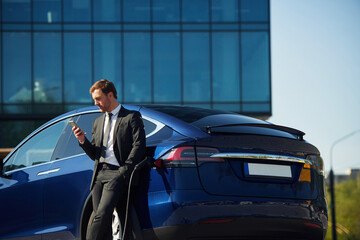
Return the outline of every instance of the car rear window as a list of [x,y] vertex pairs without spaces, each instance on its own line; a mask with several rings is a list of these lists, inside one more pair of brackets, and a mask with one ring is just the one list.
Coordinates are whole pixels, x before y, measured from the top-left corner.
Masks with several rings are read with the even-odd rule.
[[240,124],[269,124],[268,122],[258,119],[226,111],[209,109],[198,108],[194,107],[172,106],[150,105],[152,106],[144,106],[156,111],[161,112],[179,119],[192,125],[200,129],[205,132],[209,132],[207,127],[211,127],[211,133],[232,134],[256,134],[285,137],[297,139],[294,135],[283,131],[261,127],[237,126]]
[[265,123],[264,121],[252,118],[231,112],[219,110],[198,108],[194,107],[170,106],[146,106],[146,107],[172,116],[195,126],[201,128],[205,126],[217,126],[226,124],[227,125],[232,124],[255,123]]
[[205,117],[220,114],[222,114],[231,113],[229,112],[219,110],[205,109],[193,107],[173,106],[160,106],[153,105],[151,106],[144,106],[147,108],[170,115],[181,120],[191,124]]

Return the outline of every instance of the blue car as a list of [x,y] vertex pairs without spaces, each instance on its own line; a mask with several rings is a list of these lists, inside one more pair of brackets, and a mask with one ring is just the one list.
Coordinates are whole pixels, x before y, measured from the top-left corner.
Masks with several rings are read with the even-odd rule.
[[[304,140],[304,133],[298,130],[276,125],[260,120],[229,112],[190,107],[151,105],[136,106],[124,105],[128,109],[140,111],[145,125],[148,161],[134,173],[140,175],[140,182],[130,188],[129,203],[119,203],[113,214],[113,239],[121,239],[124,225],[119,216],[128,215],[127,231],[136,239],[178,240],[193,239],[325,239],[328,217],[325,195],[323,161],[317,148]],[[27,137],[1,162],[0,191],[0,239],[78,239],[85,240],[89,222],[93,218],[90,185],[94,163],[82,150],[73,135],[69,121],[73,120],[91,137],[92,122],[102,114],[97,107],[89,107],[64,114],[46,123]]]

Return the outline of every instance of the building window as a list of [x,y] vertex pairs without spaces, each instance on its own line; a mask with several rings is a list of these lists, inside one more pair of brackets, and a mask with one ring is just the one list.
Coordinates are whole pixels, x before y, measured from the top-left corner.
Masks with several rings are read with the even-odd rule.
[[179,22],[180,18],[180,13],[179,0],[171,0],[173,1],[165,0],[153,0],[152,12],[153,14],[153,21],[156,22]]
[[110,22],[108,23],[115,22],[120,22],[122,18],[121,5],[121,1],[113,0],[109,1],[99,0],[93,0],[93,12],[94,22]]
[[209,0],[195,0],[197,1],[189,0],[182,0],[182,21],[185,22],[191,22],[195,23],[200,22],[209,22]]
[[122,57],[122,52],[121,48],[122,44],[121,34],[116,32],[101,32],[97,33],[94,33],[94,77],[95,81],[102,79],[108,79],[114,81],[115,86],[117,90],[118,99],[121,100],[122,98]]
[[240,0],[241,12],[241,21],[244,22],[269,22],[269,1],[267,0]]
[[7,22],[30,22],[31,20],[31,7],[30,0],[15,1],[13,0],[2,0],[2,21]]
[[61,22],[61,0],[33,0],[33,20],[34,22],[51,23],[56,23]]
[[89,89],[91,85],[92,68],[91,59],[91,37],[90,33],[65,33],[64,36],[64,101],[71,104],[80,103],[89,103],[90,101]]
[[91,15],[90,0],[75,0],[77,1],[71,0],[63,0],[63,2],[64,22],[74,23],[79,22],[90,22],[91,20]]
[[240,61],[239,52],[240,54],[239,45],[239,34],[236,32],[217,32],[212,34],[212,55],[213,89],[213,100],[219,102],[240,102]]
[[269,53],[269,49],[268,32],[246,32],[241,34],[242,48],[241,52],[242,64],[242,91],[243,101],[248,102],[270,102],[270,93],[269,64],[270,58]]
[[123,10],[124,22],[130,22],[128,23],[135,22],[149,22],[150,20],[150,0],[123,0],[124,12]]
[[211,13],[212,11],[212,21],[215,22],[237,22],[239,19],[239,1],[237,0],[212,0]]
[[62,74],[61,37],[60,33],[48,33],[38,32],[34,34],[34,47],[33,45],[34,52],[33,56],[34,79],[33,93],[34,95],[34,102],[39,103],[62,103]]
[[211,94],[210,81],[210,64],[209,41],[209,33],[183,33],[183,85],[184,91],[183,95],[184,103],[194,103],[209,102]]
[[4,103],[29,103],[32,101],[32,97],[31,68],[31,37],[30,33],[22,32],[4,32],[3,35],[3,87],[7,91],[3,91]]
[[176,33],[154,33],[153,39],[154,53],[153,63],[154,65],[154,103],[164,103],[169,102],[179,104],[181,103],[181,82],[180,43],[180,34],[175,32]]
[[132,103],[151,102],[152,99],[151,94],[151,61],[150,38],[150,33],[124,33],[124,101]]

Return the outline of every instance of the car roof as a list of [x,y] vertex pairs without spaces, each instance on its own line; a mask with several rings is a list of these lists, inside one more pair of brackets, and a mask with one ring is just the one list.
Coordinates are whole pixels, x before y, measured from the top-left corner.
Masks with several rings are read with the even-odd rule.
[[[152,105],[154,106],[148,105],[140,105],[122,104],[126,109],[140,111],[143,116],[149,117],[162,123],[166,125],[175,131],[185,136],[195,138],[204,137],[208,136],[208,135],[195,126],[192,125],[187,122],[183,121],[183,120],[164,112],[165,111],[159,111],[163,108],[175,107],[176,106],[164,105]],[[90,106],[71,111],[63,114],[49,121],[39,128],[40,129],[55,122],[68,117],[80,115],[88,113],[97,113],[95,112],[101,113],[97,106]],[[178,107],[179,111],[182,107]]]
[[[122,104],[126,109],[140,111],[143,116],[149,117],[162,123],[179,133],[185,136],[193,138],[201,138],[209,136],[207,129],[213,126],[226,125],[226,127],[233,125],[244,125],[242,129],[256,129],[257,134],[274,135],[274,130],[269,130],[267,126],[277,127],[277,126],[265,121],[232,112],[212,109],[207,109],[195,107],[171,105],[151,105],[149,104],[141,105]],[[89,107],[81,108],[61,115],[45,124],[50,124],[55,121],[68,117],[89,113],[100,112],[97,106],[91,106]],[[300,131],[280,126],[278,127],[275,135],[293,138],[297,133],[304,134]],[[238,133],[242,133],[241,129]],[[253,125],[254,126],[248,126],[245,125]]]

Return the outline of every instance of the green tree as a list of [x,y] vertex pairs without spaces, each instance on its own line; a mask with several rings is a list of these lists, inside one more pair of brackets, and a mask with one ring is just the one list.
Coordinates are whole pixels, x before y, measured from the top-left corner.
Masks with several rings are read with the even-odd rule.
[[[353,179],[346,182],[342,182],[335,185],[335,201],[336,213],[337,235],[337,239],[342,240],[360,240],[360,173],[355,180]],[[329,226],[326,238],[328,240],[332,239],[331,213],[329,213]],[[327,199],[330,207],[331,202],[329,188],[327,185]]]

